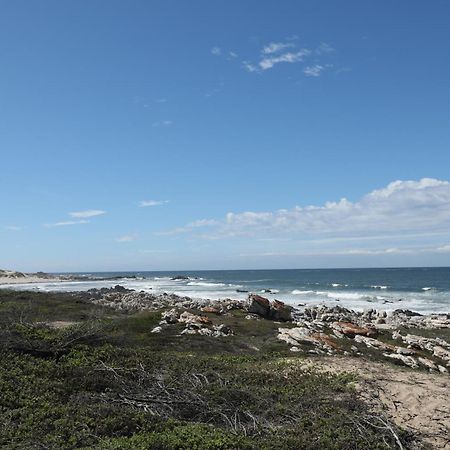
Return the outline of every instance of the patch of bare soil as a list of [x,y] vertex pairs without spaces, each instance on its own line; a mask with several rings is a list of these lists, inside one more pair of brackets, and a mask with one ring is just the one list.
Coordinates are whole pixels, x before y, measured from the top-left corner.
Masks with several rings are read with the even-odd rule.
[[430,445],[435,449],[450,449],[450,376],[442,374],[422,372],[364,359],[344,357],[333,357],[316,359],[307,363],[321,370],[354,373],[359,379],[357,388],[361,395],[376,411],[385,413],[389,417],[399,426],[416,434],[425,443]]

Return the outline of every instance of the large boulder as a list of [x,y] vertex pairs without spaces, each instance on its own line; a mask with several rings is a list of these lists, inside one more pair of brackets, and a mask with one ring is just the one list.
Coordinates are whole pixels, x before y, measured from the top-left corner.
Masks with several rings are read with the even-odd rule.
[[270,318],[270,304],[269,300],[263,297],[256,294],[250,294],[248,298],[249,303],[248,310],[251,314],[252,313],[256,314],[265,318]]
[[270,308],[270,315],[273,320],[280,321],[288,321],[292,320],[292,312],[293,308],[280,301],[276,300],[275,300],[271,303]]
[[292,314],[293,308],[280,301],[276,300],[272,302],[265,298],[256,294],[250,294],[248,298],[248,313],[256,314],[261,317],[278,321],[288,321],[292,320]]

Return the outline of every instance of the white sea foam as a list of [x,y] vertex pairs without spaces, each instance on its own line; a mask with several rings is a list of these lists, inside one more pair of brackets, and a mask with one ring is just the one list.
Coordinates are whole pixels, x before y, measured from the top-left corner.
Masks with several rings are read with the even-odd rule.
[[202,282],[196,281],[192,281],[187,283],[188,286],[199,286],[212,287],[223,286],[227,286],[227,284],[221,283]]
[[[357,310],[371,307],[382,310],[393,310],[397,308],[408,309],[422,313],[429,312],[445,312],[449,311],[450,297],[449,291],[432,287],[433,281],[424,281],[421,287],[416,287],[414,291],[396,291],[394,287],[395,283],[388,287],[381,284],[367,285],[365,289],[348,289],[347,285],[336,283],[322,283],[320,289],[316,281],[304,285],[300,280],[296,286],[302,286],[293,290],[295,284],[281,289],[273,278],[261,280],[261,284],[255,280],[245,280],[239,281],[233,280],[233,284],[226,284],[227,279],[222,282],[213,278],[204,280],[200,278],[180,281],[172,280],[170,276],[160,277],[149,277],[143,280],[138,279],[124,278],[120,280],[102,280],[54,282],[48,281],[43,283],[11,285],[10,289],[29,289],[39,291],[81,291],[93,288],[112,287],[118,284],[130,289],[141,290],[155,294],[168,293],[176,293],[183,296],[217,299],[222,298],[230,298],[244,300],[248,297],[248,292],[236,292],[237,288],[252,292],[259,292],[266,286],[275,285],[278,289],[269,289],[276,294],[276,298],[294,306],[301,302],[308,304],[334,304],[338,301],[340,305]],[[271,299],[275,296],[266,295]]]
[[332,298],[346,299],[349,300],[357,300],[367,298],[368,296],[364,294],[358,293],[340,292],[338,293],[329,293],[328,296]]

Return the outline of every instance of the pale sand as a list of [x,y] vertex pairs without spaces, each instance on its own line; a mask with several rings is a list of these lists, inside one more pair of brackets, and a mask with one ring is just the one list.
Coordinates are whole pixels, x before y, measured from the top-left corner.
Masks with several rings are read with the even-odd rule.
[[42,278],[35,276],[31,275],[27,275],[24,277],[17,278],[7,277],[0,277],[0,285],[8,285],[21,284],[32,283],[53,282],[57,282],[64,281],[60,279],[55,277],[56,278]]
[[414,432],[435,449],[450,449],[450,376],[443,374],[431,373],[416,371],[383,363],[361,359],[344,357],[328,357],[301,363],[324,371],[353,373],[360,379],[356,387],[362,398],[368,402],[376,411],[384,413],[400,427]]

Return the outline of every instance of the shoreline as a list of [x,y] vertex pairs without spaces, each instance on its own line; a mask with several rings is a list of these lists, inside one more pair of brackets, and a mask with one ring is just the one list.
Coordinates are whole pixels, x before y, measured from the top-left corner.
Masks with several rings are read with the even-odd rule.
[[[398,275],[373,273],[369,276],[362,276],[351,273],[340,277],[332,273],[315,279],[313,275],[300,278],[290,275],[275,275],[271,273],[256,275],[251,271],[232,277],[225,273],[217,276],[212,273],[159,273],[153,272],[133,273],[129,272],[72,274],[55,273],[47,274],[43,272],[27,273],[0,270],[0,289],[27,290],[47,292],[62,292],[85,291],[95,288],[111,288],[118,284],[130,289],[157,294],[169,293],[188,297],[214,300],[229,299],[244,301],[249,293],[253,293],[282,301],[292,306],[311,307],[316,305],[341,306],[357,311],[372,309],[390,312],[400,309],[407,309],[424,315],[448,313],[450,309],[450,284],[444,273],[425,275],[418,281],[408,273]],[[437,282],[436,275],[440,277]]]

